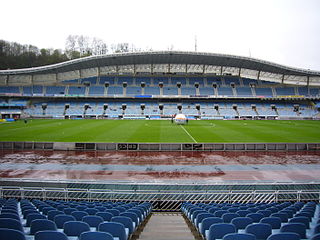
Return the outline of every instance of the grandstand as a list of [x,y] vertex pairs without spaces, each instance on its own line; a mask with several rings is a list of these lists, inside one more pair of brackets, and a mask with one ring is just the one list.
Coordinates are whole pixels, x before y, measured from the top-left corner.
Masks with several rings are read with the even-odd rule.
[[[215,225],[206,222],[214,219],[226,228],[233,228],[227,232],[248,235],[246,239],[255,239],[256,225],[263,224],[266,230],[263,240],[272,235],[280,234],[279,238],[274,236],[269,239],[282,239],[281,233],[290,231],[290,224],[298,220],[309,226],[301,227],[301,237],[291,233],[288,239],[312,239],[318,229],[319,203],[319,159],[320,139],[310,142],[293,142],[289,139],[285,142],[208,142],[204,143],[195,141],[187,142],[131,142],[111,140],[107,142],[81,141],[10,141],[5,134],[0,143],[2,165],[0,169],[1,184],[0,189],[0,202],[1,215],[3,209],[12,208],[15,212],[20,230],[23,234],[11,232],[12,236],[37,240],[43,239],[35,235],[31,221],[25,214],[26,209],[32,208],[33,213],[49,220],[55,234],[60,234],[61,239],[76,239],[81,233],[75,235],[51,215],[55,211],[62,211],[63,217],[77,222],[73,228],[82,227],[93,235],[107,227],[98,221],[107,214],[98,215],[96,209],[105,213],[107,209],[124,212],[123,217],[105,220],[112,223],[121,221],[121,234],[115,232],[111,239],[163,239],[155,229],[159,222],[172,221],[176,226],[170,234],[177,234],[175,239],[214,239]],[[127,53],[88,57],[42,67],[0,71],[0,115],[9,125],[11,121],[22,119],[52,119],[67,122],[62,119],[98,119],[82,121],[106,121],[111,120],[136,119],[150,121],[170,120],[174,114],[183,113],[192,121],[201,124],[201,120],[312,120],[320,120],[320,72],[294,68],[252,58],[208,53],[165,51],[159,52]],[[251,227],[232,225],[233,217],[249,219]],[[71,210],[85,211],[91,218],[76,218]],[[172,215],[151,214],[151,209],[155,212],[172,212]],[[181,125],[180,129],[186,136],[191,134]],[[12,133],[19,135],[19,125]],[[31,130],[25,129],[23,133],[35,134]],[[254,155],[247,155],[241,151],[251,151]],[[57,128],[62,127],[59,122],[54,122]],[[231,128],[232,135],[239,134]],[[297,219],[304,216],[308,221]],[[2,233],[0,221],[0,240]],[[131,131],[140,131],[138,127]],[[222,239],[239,239],[226,237]],[[182,233],[193,230],[189,234]]]

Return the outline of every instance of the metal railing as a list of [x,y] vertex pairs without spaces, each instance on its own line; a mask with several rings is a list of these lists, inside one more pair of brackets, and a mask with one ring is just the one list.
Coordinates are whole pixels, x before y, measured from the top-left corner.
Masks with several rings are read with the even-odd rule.
[[182,203],[187,201],[194,203],[220,203],[224,202],[233,203],[244,203],[251,202],[256,203],[261,202],[268,203],[273,202],[296,201],[314,201],[319,202],[320,198],[320,190],[256,190],[258,191],[246,190],[230,191],[226,190],[204,191],[170,191],[164,190],[160,191],[152,190],[138,190],[134,191],[126,190],[117,190],[87,189],[65,188],[53,188],[31,187],[0,187],[0,198],[33,199],[49,200],[82,201],[103,201],[146,202],[151,202],[155,211],[178,211],[180,208]]

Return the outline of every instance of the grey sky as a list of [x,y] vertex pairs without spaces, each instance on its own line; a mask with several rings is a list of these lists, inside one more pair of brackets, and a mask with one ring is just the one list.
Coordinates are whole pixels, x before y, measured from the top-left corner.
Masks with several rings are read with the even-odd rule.
[[92,0],[88,1],[80,0],[12,0],[8,1],[2,0],[0,4],[1,11],[0,18],[0,39],[19,42],[24,44],[29,43],[39,47],[64,49],[66,37],[71,34],[84,35],[100,38],[108,44],[123,42],[128,42],[142,48],[151,48],[155,50],[167,50],[173,46],[173,50],[194,51],[195,35],[197,36],[198,51],[203,52],[225,53],[258,58],[290,66],[316,70],[320,70],[320,0],[314,0],[162,0]]

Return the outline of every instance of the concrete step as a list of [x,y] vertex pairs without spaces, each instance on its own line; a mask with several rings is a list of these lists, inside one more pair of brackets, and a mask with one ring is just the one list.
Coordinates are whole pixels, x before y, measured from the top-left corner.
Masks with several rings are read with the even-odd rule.
[[151,217],[140,235],[138,239],[141,240],[195,240],[195,239],[192,233],[181,214],[154,213]]

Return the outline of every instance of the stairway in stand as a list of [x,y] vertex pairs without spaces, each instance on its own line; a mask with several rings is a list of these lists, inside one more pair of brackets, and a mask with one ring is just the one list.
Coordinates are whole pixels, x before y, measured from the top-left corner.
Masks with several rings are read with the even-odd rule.
[[192,233],[183,217],[180,213],[153,213],[145,227],[141,233],[138,239],[141,240],[196,240]]

